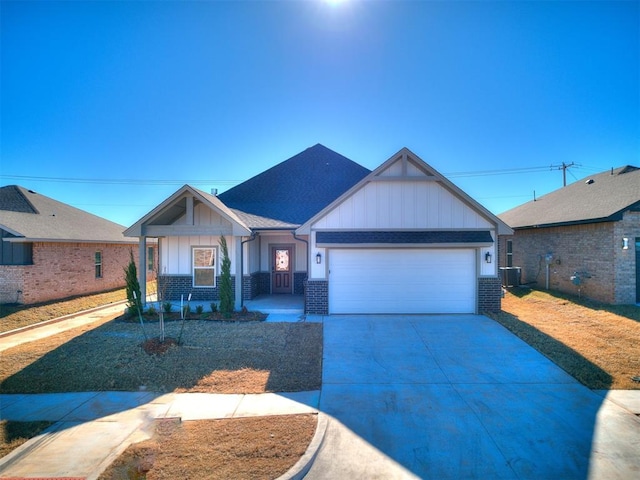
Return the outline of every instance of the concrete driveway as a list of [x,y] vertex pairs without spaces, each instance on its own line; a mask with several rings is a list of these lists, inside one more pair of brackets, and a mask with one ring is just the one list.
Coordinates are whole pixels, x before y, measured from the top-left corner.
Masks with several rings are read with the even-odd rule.
[[465,315],[436,316],[331,316],[324,319],[324,364],[320,409],[332,417],[322,446],[315,462],[306,478],[494,478],[533,479],[640,478],[640,420],[633,414],[581,385],[564,371],[495,322],[483,316]]

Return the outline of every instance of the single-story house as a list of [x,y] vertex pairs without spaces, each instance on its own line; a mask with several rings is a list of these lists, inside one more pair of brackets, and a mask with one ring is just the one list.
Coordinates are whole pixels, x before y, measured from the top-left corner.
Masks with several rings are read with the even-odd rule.
[[501,259],[507,267],[520,267],[520,283],[534,283],[549,289],[580,295],[610,304],[629,304],[640,303],[640,167],[625,166],[587,177],[503,213],[499,217],[513,228],[514,234],[501,239]]
[[[131,250],[138,259],[138,240],[125,237],[122,232],[125,227],[19,186],[10,185],[0,187],[0,303],[17,303],[30,304],[111,290],[125,285],[123,268],[129,263]],[[153,276],[157,259],[156,245],[150,242],[146,253],[148,276]]]
[[372,172],[328,148],[318,144],[217,196],[185,185],[124,232],[126,236],[138,237],[142,259],[147,238],[159,238],[159,287],[167,298],[176,299],[191,294],[194,301],[217,301],[221,259],[219,241],[223,234],[229,247],[236,309],[245,301],[261,294],[297,294],[305,296],[305,312],[313,314],[387,313],[471,313],[500,309],[501,287],[496,261],[498,235],[513,233],[509,227],[405,147]]

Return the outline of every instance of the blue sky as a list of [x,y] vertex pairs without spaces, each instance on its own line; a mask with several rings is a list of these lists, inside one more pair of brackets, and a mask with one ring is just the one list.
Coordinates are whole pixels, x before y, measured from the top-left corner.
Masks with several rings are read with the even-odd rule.
[[549,167],[575,162],[567,172],[568,183],[599,171],[628,164],[640,165],[640,2],[495,2],[345,1],[334,4],[325,1],[203,2],[11,2],[0,3],[1,95],[0,185],[17,184],[128,226],[188,181],[200,189],[223,191],[319,142],[372,170],[405,145],[496,214],[562,186],[562,171]]

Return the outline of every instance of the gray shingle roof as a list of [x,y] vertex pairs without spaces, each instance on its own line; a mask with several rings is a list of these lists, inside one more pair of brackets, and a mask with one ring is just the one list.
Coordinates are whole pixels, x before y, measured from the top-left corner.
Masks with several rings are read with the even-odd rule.
[[123,234],[124,226],[115,223],[19,186],[12,185],[0,187],[0,227],[19,237],[23,237],[27,240],[58,241],[97,242],[116,243],[137,243],[133,240],[125,238]]
[[589,176],[548,194],[507,211],[497,216],[513,228],[525,228],[597,222],[618,220],[623,211],[640,204],[640,168],[630,166],[627,166]]
[[246,226],[253,230],[268,229],[295,229],[297,225],[282,221],[263,217],[251,214],[234,209],[231,209]]
[[267,219],[278,220],[287,224],[298,225],[302,224],[333,201],[368,174],[369,170],[320,144],[317,144],[219,195],[220,200],[229,207],[249,214]]

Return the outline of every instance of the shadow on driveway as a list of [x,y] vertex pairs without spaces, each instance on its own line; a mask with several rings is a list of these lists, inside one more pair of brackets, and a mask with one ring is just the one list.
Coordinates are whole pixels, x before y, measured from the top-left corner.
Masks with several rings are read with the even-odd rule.
[[[437,316],[331,316],[324,319],[323,385],[320,409],[334,418],[382,454],[403,467],[397,470],[398,479],[413,475],[424,478],[549,478],[580,479],[605,474],[628,479],[639,471],[637,449],[640,444],[640,422],[632,414],[612,404],[579,383],[559,367],[494,321],[482,316],[466,315]],[[337,478],[347,473],[354,475],[353,457],[359,454],[344,447],[332,448],[329,437],[307,478]],[[349,472],[341,471],[341,465],[348,465]]]

